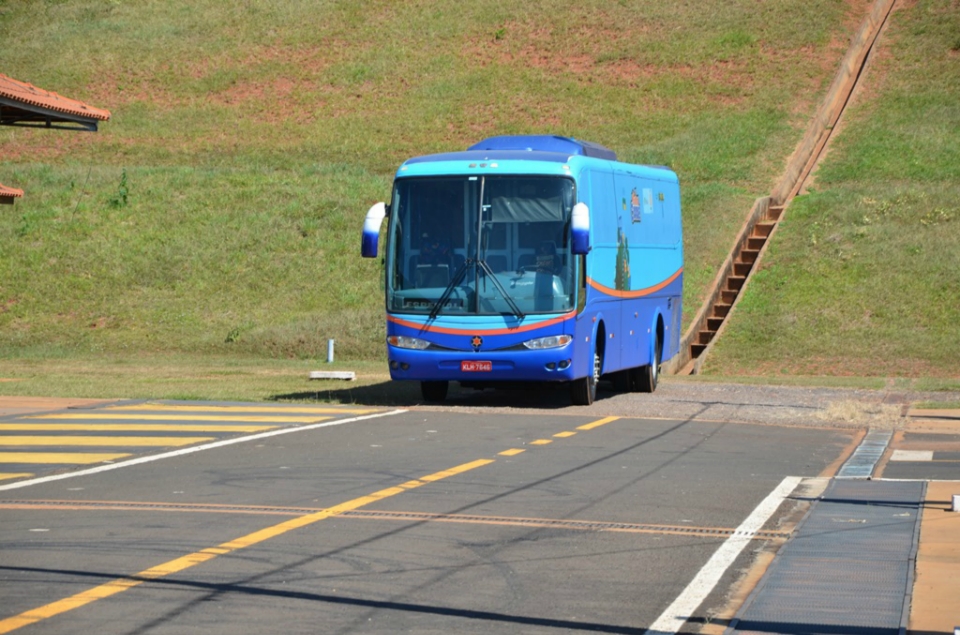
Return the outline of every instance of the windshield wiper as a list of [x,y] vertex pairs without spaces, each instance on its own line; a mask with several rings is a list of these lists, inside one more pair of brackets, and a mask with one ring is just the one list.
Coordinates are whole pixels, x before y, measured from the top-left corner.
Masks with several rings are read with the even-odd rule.
[[485,260],[479,259],[477,262],[480,267],[494,284],[494,285],[509,305],[513,312],[513,314],[522,320],[525,316],[513,299],[500,282],[488,265]]
[[475,264],[479,266],[493,283],[510,307],[514,315],[521,319],[525,319],[525,315],[493,272],[485,260],[481,259],[476,260],[470,259],[466,259],[457,270],[437,302],[431,310],[428,318],[432,320],[436,318],[448,300],[453,291],[464,277],[468,269]]
[[431,310],[428,318],[432,320],[436,318],[442,307],[447,301],[452,293],[464,276],[469,265],[472,265],[474,261],[470,259],[466,259],[457,270],[437,302]]

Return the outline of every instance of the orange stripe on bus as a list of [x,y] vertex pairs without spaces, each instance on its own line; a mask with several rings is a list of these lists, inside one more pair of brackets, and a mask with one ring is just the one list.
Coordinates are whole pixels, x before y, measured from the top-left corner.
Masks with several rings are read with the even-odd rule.
[[618,290],[607,287],[598,282],[592,278],[588,278],[588,284],[599,291],[609,295],[621,298],[637,298],[652,294],[666,287],[677,279],[684,272],[682,267],[664,281],[652,286],[637,290]]
[[388,321],[400,325],[418,329],[422,332],[441,333],[459,335],[479,335],[484,336],[504,334],[510,334],[524,332],[560,323],[573,317],[576,313],[572,311],[559,317],[531,324],[497,329],[484,329],[462,328],[443,327],[415,322],[391,316],[387,317]]

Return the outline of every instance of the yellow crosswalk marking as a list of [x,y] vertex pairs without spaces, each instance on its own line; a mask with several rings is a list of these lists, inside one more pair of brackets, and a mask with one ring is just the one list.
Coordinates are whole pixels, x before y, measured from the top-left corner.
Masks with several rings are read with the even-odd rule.
[[162,437],[134,436],[100,437],[94,436],[40,436],[6,435],[0,437],[0,446],[100,446],[104,447],[127,446],[181,446],[214,440],[214,437]]
[[31,452],[0,452],[0,463],[23,463],[52,464],[56,463],[71,464],[89,464],[114,460],[130,456],[130,454],[122,453],[53,453]]
[[91,413],[66,413],[30,416],[23,419],[66,420],[129,420],[133,419],[151,421],[212,421],[278,423],[313,423],[325,420],[332,417],[312,416],[276,416],[272,417],[243,415],[243,416],[169,414],[138,414],[132,415],[101,412]]
[[33,473],[4,473],[0,472],[0,480],[5,480],[17,478],[21,478],[21,477],[25,478],[33,476]]
[[205,405],[159,404],[146,403],[114,406],[109,407],[109,410],[138,411],[144,410],[157,411],[219,412],[260,413],[286,413],[309,414],[364,414],[378,412],[378,409],[329,406],[310,407],[266,406],[227,406]]
[[142,424],[138,423],[110,424],[85,423],[75,424],[14,423],[13,423],[0,424],[0,432],[29,431],[58,431],[62,432],[73,431],[81,432],[88,431],[101,431],[112,432],[131,431],[154,432],[258,432],[274,429],[279,426],[259,425],[235,425],[169,424]]

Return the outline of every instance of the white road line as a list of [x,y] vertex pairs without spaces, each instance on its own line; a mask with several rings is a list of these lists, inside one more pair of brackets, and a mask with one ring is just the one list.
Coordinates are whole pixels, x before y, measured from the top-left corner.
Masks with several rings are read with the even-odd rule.
[[783,500],[793,492],[803,478],[797,477],[786,477],[753,511],[715,553],[683,591],[648,629],[645,635],[673,635],[679,631],[717,584],[724,573],[734,561],[756,532],[760,530],[779,507]]
[[107,464],[74,472],[52,475],[8,484],[0,486],[0,492],[64,479],[90,475],[122,468],[185,455],[206,450],[257,440],[289,433],[306,431],[408,412],[401,409],[345,419],[329,421],[315,424],[295,427],[287,427],[252,435],[228,439],[159,454],[140,457],[117,463]]
[[917,450],[906,450],[899,449],[894,450],[889,460],[895,462],[921,462],[932,461],[934,452],[933,451]]

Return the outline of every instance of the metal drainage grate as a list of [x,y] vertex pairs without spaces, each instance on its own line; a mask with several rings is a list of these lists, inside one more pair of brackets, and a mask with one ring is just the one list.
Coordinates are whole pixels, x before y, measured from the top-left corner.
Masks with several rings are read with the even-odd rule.
[[[514,526],[593,531],[669,534],[708,538],[725,538],[736,535],[762,540],[783,540],[792,536],[790,531],[765,530],[744,534],[730,528],[597,521],[587,520],[531,518],[481,515],[427,513],[423,512],[352,510],[337,515],[341,517],[374,520],[492,524]],[[257,514],[300,516],[324,511],[324,508],[287,507],[118,501],[20,500],[0,501],[0,509],[59,509],[82,510],[151,511]]]
[[882,635],[898,635],[907,618],[925,483],[920,482],[833,480],[827,492],[814,506],[793,537],[781,550],[758,586],[727,631],[728,634],[775,633],[790,635],[836,635],[840,633]]
[[868,433],[853,454],[841,468],[835,478],[854,479],[858,478],[865,479],[871,477],[877,463],[882,456],[892,436],[892,431],[882,431],[876,430]]

